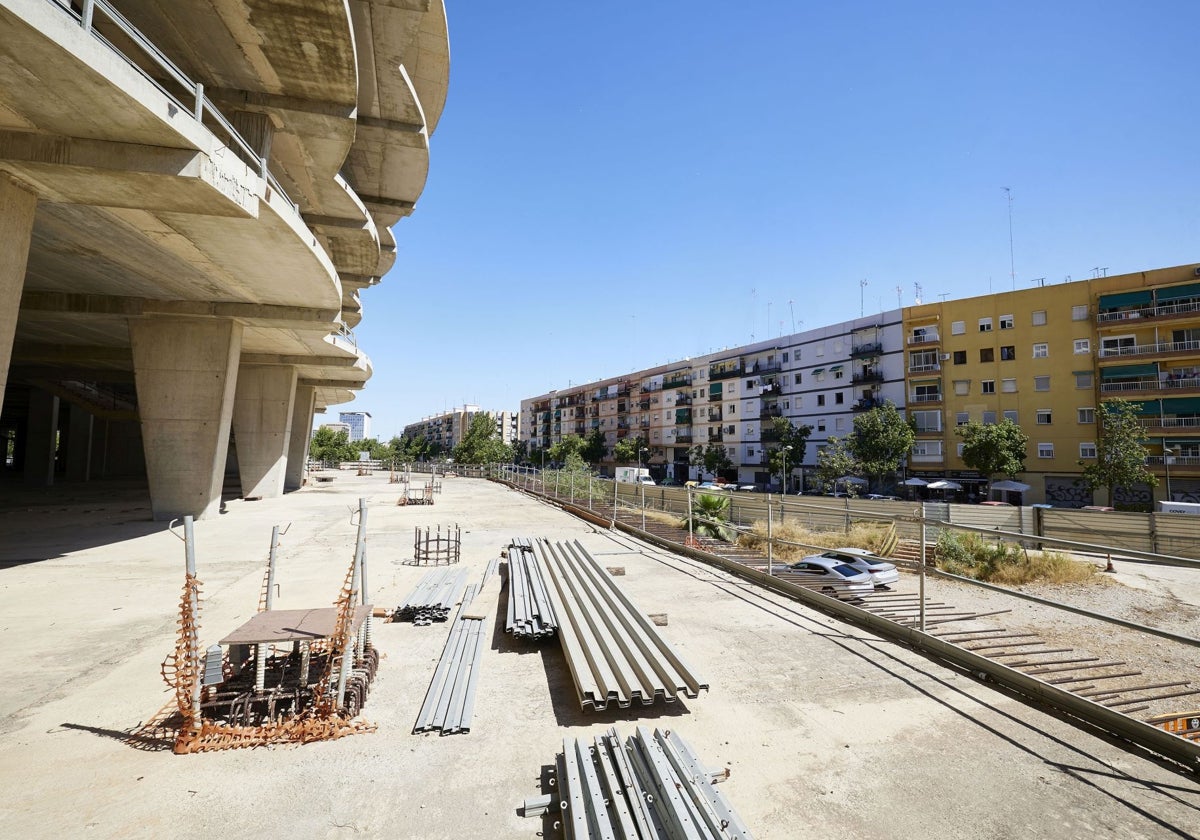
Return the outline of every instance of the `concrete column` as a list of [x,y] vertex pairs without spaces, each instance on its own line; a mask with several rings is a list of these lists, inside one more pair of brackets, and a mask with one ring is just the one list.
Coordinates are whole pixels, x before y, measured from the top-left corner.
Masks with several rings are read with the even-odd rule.
[[233,412],[233,424],[242,494],[245,499],[273,498],[282,495],[296,389],[297,375],[295,367],[243,365],[239,370]]
[[37,388],[31,388],[27,418],[24,469],[24,477],[27,484],[38,486],[48,486],[54,483],[55,465],[58,437],[59,397]]
[[0,406],[5,391],[20,301],[23,289],[32,230],[37,201],[37,195],[0,172],[0,284]]
[[295,393],[287,465],[285,473],[285,490],[295,490],[302,487],[306,462],[308,457],[310,436],[315,407],[315,388],[307,385],[297,385]]
[[88,481],[90,477],[93,429],[93,415],[78,405],[71,404],[68,408],[68,432],[66,438],[66,481]]
[[144,450],[154,519],[167,520],[190,514],[197,518],[218,514],[242,338],[242,325],[229,320],[162,318],[133,319],[129,323]]

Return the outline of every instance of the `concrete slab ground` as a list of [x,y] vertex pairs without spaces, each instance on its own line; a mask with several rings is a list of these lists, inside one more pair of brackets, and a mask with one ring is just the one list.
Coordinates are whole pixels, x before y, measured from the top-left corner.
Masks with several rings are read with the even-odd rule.
[[461,524],[465,565],[475,580],[512,535],[576,539],[606,564],[627,568],[619,582],[643,611],[669,614],[664,633],[712,686],[708,693],[674,706],[582,713],[557,644],[514,644],[497,621],[484,657],[472,731],[464,735],[410,734],[448,628],[383,623],[373,634],[384,658],[364,715],[379,731],[327,743],[185,756],[130,748],[121,739],[170,699],[158,666],[172,646],[183,570],[183,545],[149,517],[148,507],[92,489],[68,503],[20,506],[20,496],[6,496],[0,525],[0,837],[220,838],[530,838],[557,835],[548,821],[517,816],[521,799],[542,793],[542,776],[566,736],[590,735],[614,723],[627,733],[637,723],[676,728],[709,765],[731,769],[723,790],[758,838],[1190,837],[1200,833],[1200,784],[899,647],[696,563],[608,535],[541,503],[485,481],[448,478],[433,507],[396,507],[398,488],[383,475],[343,475],[278,499],[227,503],[225,513],[196,524],[199,576],[203,582],[202,641],[209,644],[254,614],[272,525],[290,525],[281,553],[279,609],[330,605],[351,559],[354,535],[349,513],[361,495],[369,498],[369,580],[376,604],[395,607],[425,571],[407,565],[416,526]]

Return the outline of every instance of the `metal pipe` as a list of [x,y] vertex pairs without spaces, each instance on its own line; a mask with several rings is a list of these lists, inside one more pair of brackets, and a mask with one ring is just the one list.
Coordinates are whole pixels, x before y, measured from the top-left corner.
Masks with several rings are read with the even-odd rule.
[[922,505],[920,512],[920,547],[919,580],[920,621],[919,628],[923,633],[926,629],[925,616],[925,592],[926,570],[926,522]]
[[773,576],[773,547],[772,524],[771,502],[768,498],[767,507],[767,546],[768,574]]
[[[185,515],[184,520],[185,566],[189,581],[188,592],[190,612],[194,620],[199,613],[198,584],[194,583],[196,575],[196,561],[194,541],[194,523],[192,515]],[[199,676],[202,666],[197,635],[194,630],[189,633],[187,655],[196,678],[192,679],[191,694],[191,716],[193,729],[200,730],[202,725],[200,700],[201,696],[201,680]]]

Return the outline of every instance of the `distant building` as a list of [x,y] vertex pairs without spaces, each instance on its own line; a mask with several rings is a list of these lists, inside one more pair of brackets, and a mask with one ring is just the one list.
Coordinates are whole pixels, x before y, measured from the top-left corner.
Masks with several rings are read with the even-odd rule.
[[356,441],[371,437],[371,414],[367,412],[339,412],[339,421],[348,427],[350,440]]
[[331,430],[335,434],[344,431],[349,435],[351,433],[351,429],[349,425],[345,423],[324,423],[318,428]]
[[447,455],[463,438],[468,430],[475,415],[482,413],[493,418],[498,438],[505,444],[511,445],[519,439],[519,414],[515,412],[482,410],[479,405],[467,404],[459,408],[436,415],[426,417],[417,422],[406,425],[404,429],[404,436],[411,438],[424,438],[431,443],[439,444]]

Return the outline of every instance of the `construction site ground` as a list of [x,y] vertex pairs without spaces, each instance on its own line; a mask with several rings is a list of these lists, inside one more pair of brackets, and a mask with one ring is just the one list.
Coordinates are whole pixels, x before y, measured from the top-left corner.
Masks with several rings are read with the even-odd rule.
[[177,756],[154,741],[130,744],[129,734],[171,700],[158,666],[173,647],[184,566],[184,544],[149,516],[143,488],[91,485],[68,495],[5,491],[0,502],[0,837],[185,838],[526,838],[559,836],[550,817],[522,818],[521,800],[539,795],[563,738],[643,725],[676,729],[711,767],[730,770],[723,791],[757,838],[1191,837],[1200,834],[1200,780],[1118,746],[922,656],[707,566],[612,535],[547,505],[482,479],[447,478],[433,506],[396,506],[403,489],[382,473],[357,477],[347,472],[277,500],[228,502],[225,514],[196,524],[198,572],[203,585],[201,644],[211,644],[257,611],[272,524],[290,526],[280,550],[277,609],[330,606],[352,558],[355,530],[350,517],[360,495],[369,499],[368,582],[374,604],[394,608],[427,570],[410,564],[415,527],[461,524],[463,563],[474,582],[514,535],[579,541],[605,565],[625,567],[619,582],[644,612],[668,614],[663,633],[712,687],[698,698],[667,705],[583,713],[557,641],[523,644],[504,634],[502,596],[484,656],[471,732],[457,735],[410,734],[449,627],[378,623],[372,635],[384,658],[363,715],[378,731],[324,743]]

